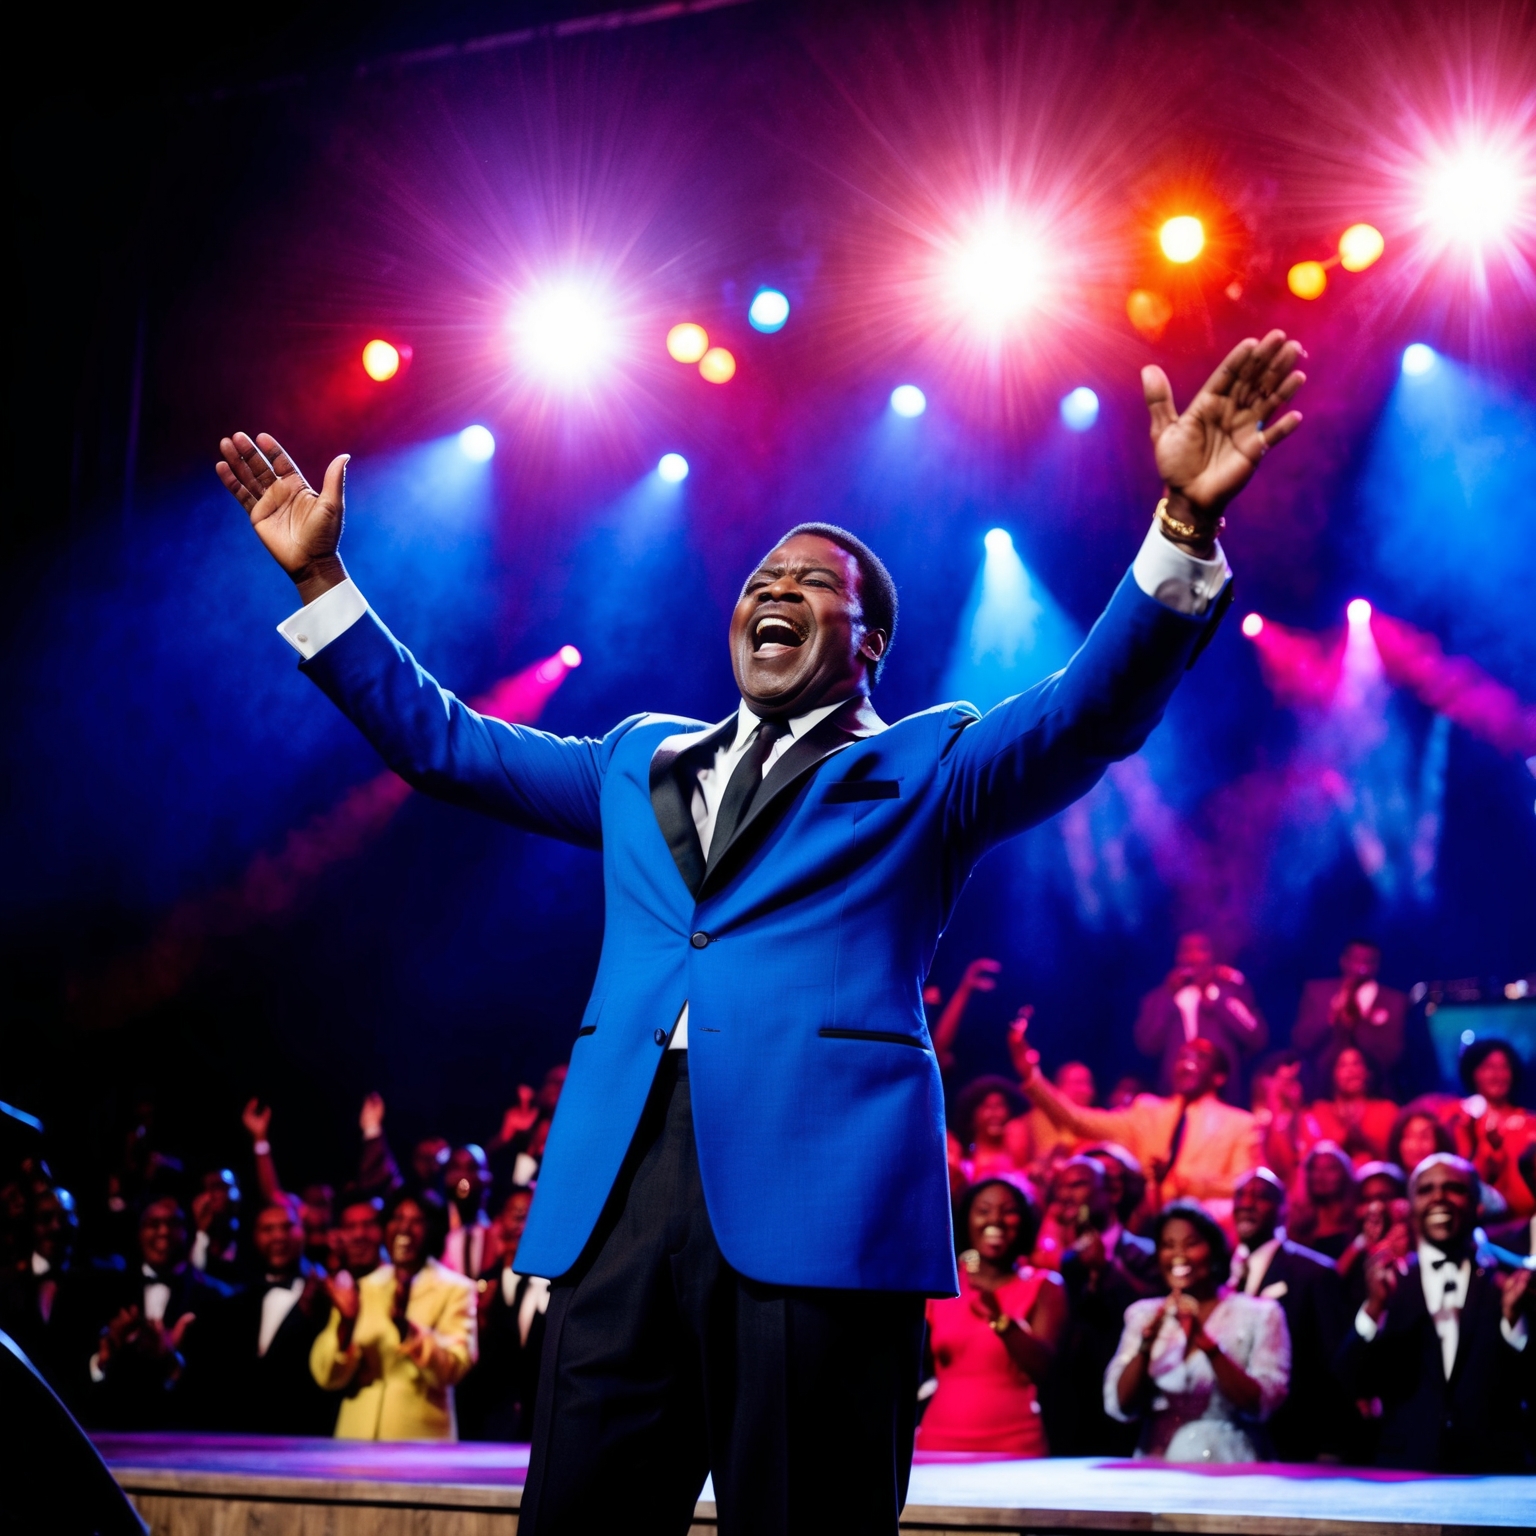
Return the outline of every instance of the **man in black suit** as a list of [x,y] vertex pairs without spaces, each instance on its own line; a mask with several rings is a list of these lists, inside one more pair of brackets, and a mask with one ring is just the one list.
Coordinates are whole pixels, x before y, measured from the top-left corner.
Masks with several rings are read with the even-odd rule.
[[1319,1097],[1329,1095],[1333,1063],[1344,1046],[1352,1045],[1363,1053],[1379,1086],[1387,1087],[1404,1049],[1407,995],[1379,982],[1381,948],[1367,939],[1349,941],[1340,958],[1340,977],[1309,980],[1305,983],[1291,1039],[1292,1048],[1306,1059],[1308,1092]]
[[1401,1259],[1385,1244],[1369,1257],[1366,1298],[1339,1352],[1339,1373],[1349,1399],[1380,1400],[1382,1413],[1377,1464],[1426,1471],[1464,1473],[1520,1472],[1536,1470],[1536,1424],[1532,1423],[1531,1271],[1522,1269],[1505,1277],[1479,1263],[1472,1240],[1481,1187],[1471,1163],[1451,1154],[1436,1153],[1419,1164],[1411,1177],[1409,1195],[1417,1251]]
[[201,1273],[187,1262],[188,1236],[185,1215],[176,1197],[153,1195],[141,1211],[138,1228],[138,1261],[117,1279],[94,1352],[86,1364],[91,1384],[81,1406],[90,1427],[138,1430],[219,1428],[223,1419],[221,1387],[227,1379],[227,1312],[232,1293],[228,1286]]
[[[1113,1421],[1104,1411],[1102,1381],[1121,1338],[1125,1310],[1131,1303],[1153,1293],[1153,1287],[1134,1278],[1117,1257],[1105,1234],[1118,1226],[1103,1166],[1093,1157],[1078,1154],[1057,1168],[1050,1186],[1051,1213],[1059,1231],[1077,1236],[1061,1257],[1060,1270],[1069,1302],[1068,1324],[1058,1344],[1055,1364],[1041,1397],[1052,1454],[1074,1456],[1100,1455],[1126,1457],[1134,1453],[1140,1426]],[[1131,1239],[1133,1253],[1145,1240],[1122,1233]]]
[[1233,1220],[1239,1242],[1232,1259],[1231,1284],[1236,1291],[1277,1301],[1284,1312],[1293,1350],[1289,1396],[1267,1425],[1278,1460],[1311,1461],[1340,1454],[1346,1430],[1333,1362],[1348,1321],[1342,1282],[1329,1259],[1289,1239],[1282,1224],[1285,1212],[1284,1184],[1269,1169],[1261,1167],[1242,1177],[1234,1191]]
[[459,1388],[457,1402],[461,1438],[469,1440],[524,1441],[530,1440],[550,1289],[547,1279],[517,1273],[516,1251],[525,1228],[533,1189],[515,1186],[504,1201],[495,1224],[501,1252],[493,1268],[480,1280],[478,1297],[479,1359]]
[[1082,1148],[1082,1154],[1098,1163],[1104,1174],[1106,1196],[1111,1210],[1111,1221],[1104,1231],[1104,1243],[1108,1252],[1139,1287],[1141,1295],[1162,1294],[1166,1289],[1153,1242],[1128,1229],[1146,1196],[1146,1178],[1139,1162],[1129,1150],[1115,1142],[1098,1142]]
[[226,1407],[229,1421],[251,1432],[264,1434],[330,1436],[335,1426],[338,1400],[318,1387],[308,1366],[311,1346],[328,1321],[330,1306],[322,1272],[303,1256],[304,1232],[298,1203],[292,1196],[282,1195],[268,1202],[256,1217],[252,1235],[259,1267],[251,1283],[229,1303],[229,1336],[234,1365]]

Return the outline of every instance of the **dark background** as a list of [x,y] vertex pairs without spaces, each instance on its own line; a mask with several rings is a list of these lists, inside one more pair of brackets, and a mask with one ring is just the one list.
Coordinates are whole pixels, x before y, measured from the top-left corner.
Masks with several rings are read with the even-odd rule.
[[[514,1089],[566,1054],[596,962],[602,922],[598,859],[414,798],[356,856],[332,862],[262,917],[214,923],[145,1004],[121,985],[168,927],[379,770],[367,748],[299,675],[274,629],[293,597],[210,473],[218,436],[236,427],[274,431],[315,478],[332,452],[353,452],[346,556],[364,592],[431,670],[470,696],[571,641],[587,658],[548,703],[541,725],[594,735],[643,707],[721,718],[734,704],[722,638],[737,583],[785,524],[812,516],[846,522],[880,549],[902,587],[902,627],[876,703],[889,720],[942,698],[988,527],[1009,526],[1034,581],[1085,631],[1136,549],[1155,498],[1136,369],[1156,356],[1184,399],[1230,342],[1275,323],[1304,335],[1311,355],[1306,428],[1241,500],[1225,542],[1247,607],[1302,629],[1331,630],[1360,591],[1531,699],[1536,689],[1532,292],[1495,272],[1483,297],[1456,288],[1398,238],[1390,146],[1466,105],[1530,100],[1536,43],[1530,6],[1295,6],[1268,17],[1224,5],[784,5],[765,2],[575,31],[585,5],[283,6],[178,24],[137,13],[39,21],[11,98],[12,261],[3,761],[3,1097],[47,1119],[61,1176],[79,1181],[140,1095],[160,1102],[164,1137],[196,1160],[239,1155],[238,1104],[267,1096],[284,1177],[345,1176],[362,1093],[383,1091],[395,1133],[488,1138]],[[1276,702],[1232,622],[1186,683],[1145,760],[1161,796],[1195,841],[1231,848],[1232,903],[1156,866],[1110,787],[1082,814],[1097,860],[1087,902],[1057,826],[991,855],[972,882],[934,968],[946,993],[975,954],[1004,962],[1000,990],[977,1001],[962,1040],[962,1073],[1002,1067],[1002,1024],[1030,998],[1047,1061],[1080,1054],[1106,1079],[1129,1067],[1135,1000],[1164,973],[1181,923],[1212,922],[1284,1041],[1300,987],[1358,930],[1385,944],[1387,980],[1506,979],[1536,971],[1536,857],[1531,778],[1518,758],[1452,730],[1437,865],[1428,894],[1391,893],[1365,875],[1342,824],[1311,825],[1284,800],[1309,721]],[[986,189],[996,166],[1012,184],[1051,188],[1082,235],[1080,302],[1049,318],[1021,363],[986,378],[902,285],[926,221]],[[570,251],[607,264],[647,346],[593,403],[548,407],[509,377],[493,344],[510,292]],[[1389,231],[1387,259],[1308,306],[1284,291],[1285,268],[1359,217]],[[1401,396],[1399,353],[1413,339],[1445,353],[1444,441],[1431,444]],[[476,419],[493,426],[500,450],[475,491],[441,491],[430,444]],[[703,321],[742,365],[721,390],[660,357],[659,337],[679,318]],[[1154,225],[1180,198],[1206,213],[1213,248],[1190,273],[1158,266]],[[1371,759],[1380,792],[1412,791],[1431,716],[1399,692],[1388,722],[1400,772]],[[1154,347],[1125,322],[1125,291],[1155,277],[1174,295],[1175,320]],[[385,388],[362,379],[357,351],[374,334],[411,342],[411,366]],[[790,295],[791,323],[774,338],[747,329],[745,305],[762,282]],[[1086,381],[1103,402],[1091,433],[1066,433],[1055,401]],[[929,414],[898,428],[884,409],[891,386],[914,377],[929,391]],[[645,477],[667,448],[686,452],[694,472],[670,502]]]

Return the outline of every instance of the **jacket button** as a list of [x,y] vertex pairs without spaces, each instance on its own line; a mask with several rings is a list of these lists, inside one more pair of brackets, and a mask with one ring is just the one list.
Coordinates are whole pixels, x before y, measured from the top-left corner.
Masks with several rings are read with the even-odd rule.
[[659,1027],[654,1030],[653,1038],[655,1043],[658,1047],[667,1045],[668,1035],[666,1031]]
[[690,944],[696,949],[703,949],[711,943],[711,937],[707,932],[697,931],[691,935]]

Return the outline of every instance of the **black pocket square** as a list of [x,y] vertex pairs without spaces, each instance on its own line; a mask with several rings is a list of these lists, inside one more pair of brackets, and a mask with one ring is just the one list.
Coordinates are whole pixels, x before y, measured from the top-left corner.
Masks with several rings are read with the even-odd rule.
[[900,785],[898,781],[869,779],[837,781],[829,784],[823,797],[823,803],[838,804],[900,798]]

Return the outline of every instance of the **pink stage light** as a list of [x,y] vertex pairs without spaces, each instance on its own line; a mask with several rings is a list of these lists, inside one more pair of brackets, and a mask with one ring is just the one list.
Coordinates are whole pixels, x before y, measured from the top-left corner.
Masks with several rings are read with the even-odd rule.
[[1369,626],[1372,616],[1372,606],[1368,600],[1363,598],[1357,598],[1350,601],[1346,609],[1346,615],[1351,627]]
[[573,645],[568,644],[561,647],[557,655],[567,669],[574,669],[582,664],[582,656],[578,648]]
[[1241,631],[1244,636],[1250,639],[1255,639],[1262,633],[1265,627],[1265,621],[1260,614],[1255,612],[1247,614],[1242,622]]

